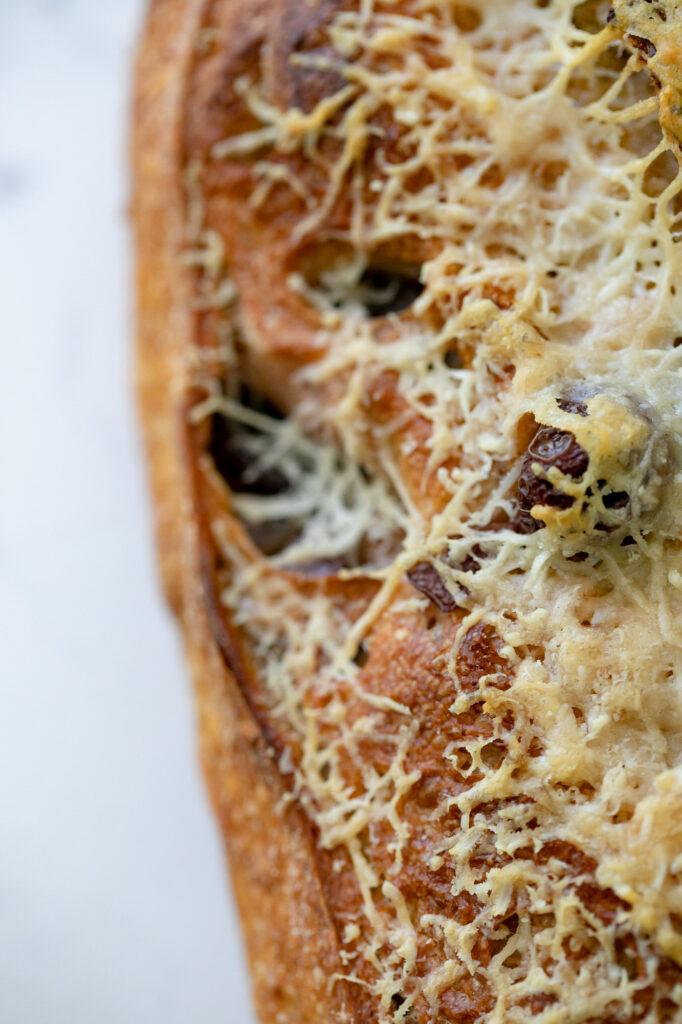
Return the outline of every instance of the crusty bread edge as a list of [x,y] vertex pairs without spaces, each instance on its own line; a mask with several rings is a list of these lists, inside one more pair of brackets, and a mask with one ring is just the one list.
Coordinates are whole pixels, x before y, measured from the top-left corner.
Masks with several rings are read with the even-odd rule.
[[[181,260],[184,232],[184,203],[181,176],[181,124],[186,78],[206,0],[152,0],[138,53],[132,136],[133,196],[132,209],[136,257],[137,389],[156,512],[157,542],[164,589],[182,627],[195,685],[199,722],[201,759],[209,793],[223,834],[250,962],[255,1005],[262,1024],[351,1024],[355,1016],[348,1007],[345,985],[336,985],[332,976],[340,969],[339,944],[318,879],[309,831],[303,827],[300,812],[288,802],[275,760],[215,642],[207,615],[200,572],[199,527],[194,518],[184,450],[182,419],[183,361],[195,328],[189,276]],[[226,1005],[225,1020],[233,1021],[233,1009]]]

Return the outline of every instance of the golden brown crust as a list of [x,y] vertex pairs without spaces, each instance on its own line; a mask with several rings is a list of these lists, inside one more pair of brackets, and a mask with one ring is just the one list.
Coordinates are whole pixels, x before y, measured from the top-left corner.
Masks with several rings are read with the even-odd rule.
[[132,210],[136,233],[137,351],[137,384],[152,475],[157,519],[157,533],[164,586],[174,610],[179,611],[181,600],[181,518],[177,513],[181,474],[176,434],[179,430],[177,411],[172,393],[182,355],[183,340],[191,329],[191,291],[178,266],[185,239],[185,222],[179,166],[182,85],[185,66],[191,54],[201,2],[189,4],[181,0],[168,0],[151,5],[145,35],[140,46],[137,68],[133,142],[134,188]]
[[199,523],[187,520],[191,497],[182,466],[180,398],[173,390],[186,338],[193,329],[191,294],[181,260],[185,228],[178,149],[183,79],[188,56],[192,53],[202,3],[183,0],[154,0],[138,60],[133,157],[135,183],[133,207],[137,252],[138,388],[157,511],[157,532],[164,586],[175,611],[180,614],[196,688],[201,742],[201,758],[211,798],[224,836],[250,960],[255,1003],[261,1020],[288,1024],[315,1024],[321,1020],[346,1024],[356,1020],[343,985],[329,983],[339,966],[336,936],[311,861],[310,837],[295,808],[288,807],[274,757],[223,658],[207,621],[206,600],[199,569]]

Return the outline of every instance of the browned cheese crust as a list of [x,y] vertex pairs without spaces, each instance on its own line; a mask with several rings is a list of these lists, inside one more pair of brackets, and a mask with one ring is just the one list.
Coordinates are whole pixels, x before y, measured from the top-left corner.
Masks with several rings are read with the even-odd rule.
[[197,694],[203,767],[227,850],[250,960],[256,1006],[262,1024],[654,1024],[682,1021],[682,474],[682,281],[679,277],[682,16],[673,2],[531,0],[153,0],[138,58],[133,147],[138,316],[138,388],[155,498],[162,581],[183,630]]

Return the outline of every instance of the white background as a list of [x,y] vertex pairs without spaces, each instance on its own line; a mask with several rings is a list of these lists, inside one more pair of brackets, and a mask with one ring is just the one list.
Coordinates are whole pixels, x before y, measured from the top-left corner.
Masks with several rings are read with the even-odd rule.
[[0,304],[2,389],[0,407],[0,1022],[8,1024],[249,1024],[248,985],[219,844],[195,764],[193,715],[187,678],[177,637],[159,595],[152,549],[150,516],[131,389],[130,242],[125,214],[127,198],[126,141],[132,46],[142,16],[143,0],[0,0]]

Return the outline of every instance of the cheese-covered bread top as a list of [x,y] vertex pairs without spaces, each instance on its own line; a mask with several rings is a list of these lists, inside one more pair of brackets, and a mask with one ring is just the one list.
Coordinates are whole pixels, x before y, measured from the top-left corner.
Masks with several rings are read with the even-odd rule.
[[682,1021],[682,279],[681,271],[682,8],[676,2],[536,0],[214,0],[208,3],[189,79],[183,131],[188,264],[194,271],[198,341],[188,356],[185,401],[196,479],[196,508],[205,523],[206,585],[217,639],[274,751],[289,794],[311,826],[321,884],[342,948],[339,975],[319,982],[344,989],[358,1021],[473,1024]]

